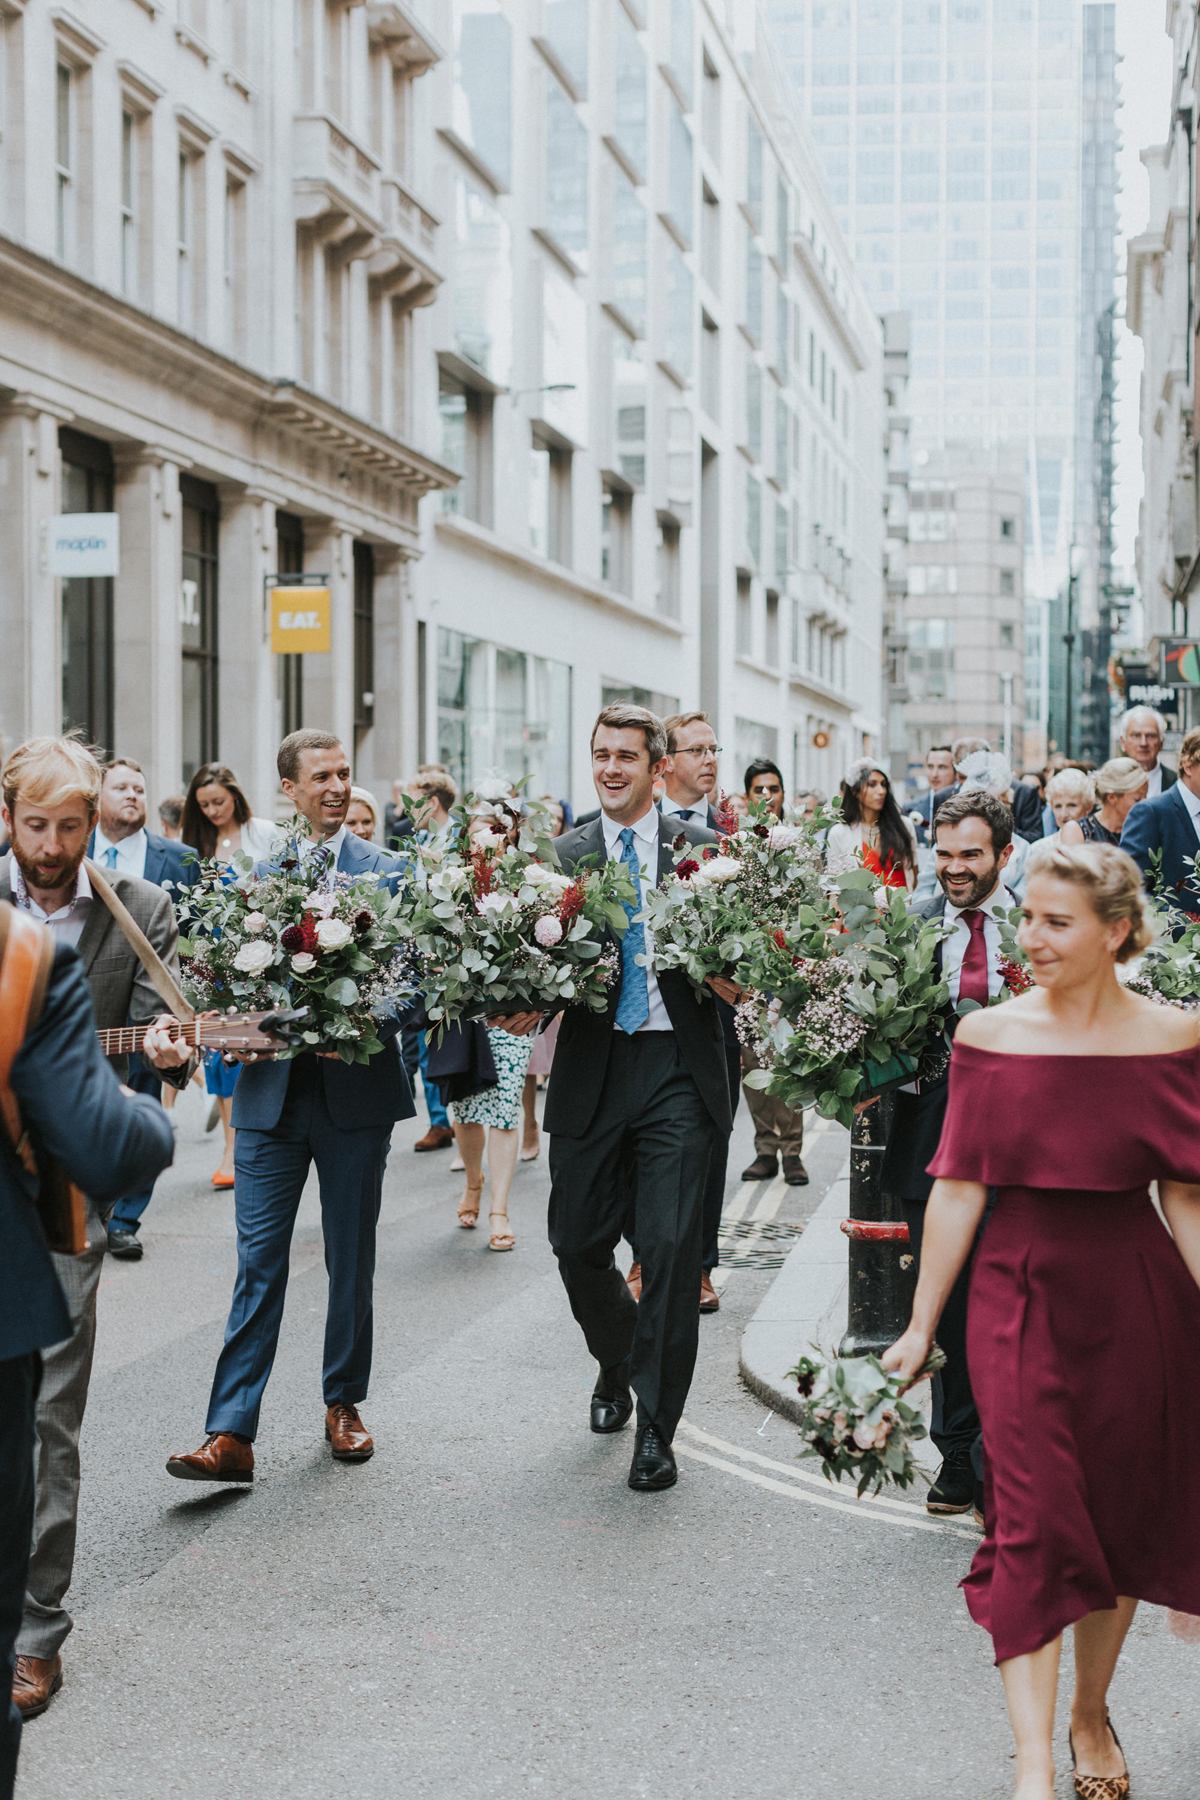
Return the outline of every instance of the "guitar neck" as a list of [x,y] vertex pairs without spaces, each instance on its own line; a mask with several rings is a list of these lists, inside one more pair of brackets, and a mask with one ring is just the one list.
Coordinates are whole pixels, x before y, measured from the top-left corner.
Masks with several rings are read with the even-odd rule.
[[[107,1057],[132,1055],[140,1051],[146,1030],[145,1025],[98,1029],[97,1034],[102,1052]],[[176,1036],[188,1045],[195,1046],[197,1042],[198,1021],[193,1020],[186,1023],[181,1023]]]

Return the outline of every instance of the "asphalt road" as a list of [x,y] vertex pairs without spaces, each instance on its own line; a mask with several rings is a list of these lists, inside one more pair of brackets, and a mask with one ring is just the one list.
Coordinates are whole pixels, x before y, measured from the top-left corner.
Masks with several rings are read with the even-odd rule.
[[[489,1254],[484,1233],[456,1229],[450,1154],[412,1155],[421,1122],[396,1130],[380,1231],[374,1387],[363,1411],[378,1448],[367,1465],[333,1465],[324,1445],[319,1366],[326,1288],[314,1192],[302,1204],[279,1358],[265,1399],[255,1487],[246,1492],[184,1487],[164,1474],[166,1456],[198,1444],[235,1266],[232,1200],[209,1189],[216,1139],[203,1137],[205,1105],[194,1091],[182,1105],[179,1153],[146,1218],[143,1262],[108,1265],[101,1292],[99,1343],[83,1446],[83,1503],[65,1687],[47,1715],[26,1729],[19,1800],[208,1800],[212,1796],[587,1800],[932,1800],[943,1795],[1002,1800],[1011,1792],[1010,1744],[987,1636],[970,1623],[957,1588],[977,1541],[970,1528],[935,1526],[911,1503],[866,1507],[795,1468],[795,1432],[748,1397],[736,1377],[740,1331],[772,1279],[767,1270],[733,1269],[719,1314],[703,1320],[698,1374],[679,1439],[681,1481],[665,1495],[633,1495],[625,1485],[633,1433],[600,1439],[586,1427],[591,1366],[545,1243],[546,1160],[520,1168],[512,1200],[517,1252]],[[1170,1637],[1161,1612],[1142,1609],[1112,1696],[1139,1800],[1193,1800],[1200,1791],[1200,1651]],[[812,1145],[813,1186],[787,1191],[779,1221],[802,1220],[845,1159],[846,1135],[834,1127]],[[731,1162],[733,1177],[752,1154],[743,1110]]]

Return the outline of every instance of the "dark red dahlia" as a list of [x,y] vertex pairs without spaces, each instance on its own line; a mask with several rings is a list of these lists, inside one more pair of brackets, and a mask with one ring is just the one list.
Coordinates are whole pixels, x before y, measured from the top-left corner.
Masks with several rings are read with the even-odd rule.
[[760,823],[754,825],[753,830],[754,835],[761,839],[766,839],[769,835],[769,828],[765,825]]
[[699,871],[700,865],[694,858],[685,858],[676,865],[675,874],[683,879],[688,879]]
[[290,954],[300,952],[304,946],[304,934],[300,925],[292,925],[285,928],[281,934],[280,939],[281,947]]
[[674,838],[672,847],[677,852],[685,848],[688,841],[686,835],[681,832]]
[[354,920],[354,930],[361,935],[369,931],[374,921],[374,916],[370,909],[364,908],[357,913]]

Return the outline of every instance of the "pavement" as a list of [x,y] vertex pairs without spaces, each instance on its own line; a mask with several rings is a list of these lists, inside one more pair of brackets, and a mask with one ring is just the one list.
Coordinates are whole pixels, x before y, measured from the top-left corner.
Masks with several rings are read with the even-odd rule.
[[[815,1232],[847,1153],[846,1133],[824,1126],[806,1154],[814,1182],[802,1190],[736,1180],[753,1153],[743,1108],[731,1157],[722,1310],[702,1320],[698,1374],[678,1438],[681,1481],[666,1494],[634,1495],[625,1485],[633,1434],[596,1438],[586,1424],[593,1372],[545,1242],[546,1159],[520,1167],[510,1206],[519,1245],[512,1255],[489,1254],[484,1233],[458,1230],[449,1153],[412,1154],[424,1119],[396,1128],[380,1226],[374,1383],[363,1411],[378,1448],[367,1465],[334,1465],[324,1445],[319,1364],[326,1292],[315,1191],[301,1203],[280,1352],[266,1396],[254,1488],[210,1491],[167,1478],[165,1458],[198,1443],[236,1264],[232,1200],[208,1186],[217,1146],[203,1131],[206,1105],[194,1091],[181,1102],[179,1155],[146,1216],[144,1261],[105,1268],[96,1363],[82,1447],[83,1500],[63,1692],[24,1736],[18,1800],[200,1800],[231,1793],[263,1800],[511,1800],[691,1800],[934,1800],[948,1794],[1003,1800],[1011,1793],[1011,1746],[989,1644],[956,1593],[978,1538],[963,1521],[935,1522],[909,1499],[862,1503],[795,1461],[795,1428],[747,1390],[738,1373],[743,1341],[798,1227]],[[1171,1637],[1158,1610],[1139,1615],[1112,1696],[1140,1800],[1193,1800],[1200,1791],[1199,1651]]]

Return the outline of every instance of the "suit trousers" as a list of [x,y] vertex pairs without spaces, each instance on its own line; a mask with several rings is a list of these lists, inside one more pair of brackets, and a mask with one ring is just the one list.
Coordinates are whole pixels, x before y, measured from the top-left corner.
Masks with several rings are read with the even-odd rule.
[[[549,1209],[549,1236],[574,1315],[597,1362],[606,1369],[629,1359],[631,1385],[638,1398],[638,1424],[652,1423],[671,1441],[687,1396],[697,1354],[704,1189],[715,1126],[683,1059],[674,1032],[643,1032],[629,1036],[615,1029],[597,1111],[587,1131],[576,1138],[552,1133],[548,1152],[552,1186]],[[640,1303],[635,1303],[612,1255],[623,1231],[628,1195],[621,1168],[631,1161],[637,1194],[637,1234],[643,1281]],[[560,1059],[554,1078],[570,1078]]]
[[[801,1156],[803,1145],[803,1114],[788,1107],[782,1100],[759,1089],[747,1087],[745,1091],[747,1106],[754,1124],[754,1138],[756,1154]],[[742,1050],[743,1066],[748,1071],[760,1065],[748,1050]]]
[[[952,1287],[938,1325],[936,1338],[947,1359],[945,1367],[932,1378],[932,1411],[930,1436],[943,1458],[958,1460],[970,1457],[977,1481],[983,1479],[982,1431],[972,1391],[967,1352],[967,1323],[969,1287],[975,1246]],[[909,1230],[910,1248],[919,1269],[927,1201],[902,1200],[903,1211]]]
[[450,1123],[447,1109],[441,1098],[440,1089],[427,1074],[428,1050],[426,1028],[402,1027],[400,1054],[415,1099],[417,1091],[417,1074],[419,1069],[424,1097],[431,1127],[449,1127]]
[[23,1723],[11,1697],[18,1634],[21,1623],[29,1551],[34,1515],[34,1474],[35,1420],[41,1359],[36,1351],[0,1362],[0,1800],[12,1800]]
[[[702,1267],[710,1273],[720,1262],[719,1233],[725,1195],[730,1134],[714,1131],[702,1207]],[[636,1177],[631,1153],[627,1153],[622,1179],[627,1185],[628,1193],[623,1234],[631,1247],[634,1263],[640,1262],[637,1233]],[[725,1051],[730,1092],[731,1112],[736,1116],[741,1083],[740,1048],[726,1044]]]
[[372,1359],[373,1289],[377,1226],[391,1127],[342,1130],[329,1112],[316,1058],[294,1062],[279,1122],[270,1131],[238,1128],[235,1149],[235,1209],[238,1237],[238,1268],[230,1314],[211,1392],[206,1430],[256,1436],[263,1393],[272,1368],[283,1312],[295,1218],[311,1164],[319,1175],[323,1237],[329,1284],[323,1363],[324,1403],[359,1404],[366,1396]]
[[42,1353],[43,1368],[36,1417],[36,1480],[35,1513],[23,1619],[17,1645],[18,1653],[50,1660],[58,1654],[74,1623],[63,1603],[71,1582],[76,1545],[80,1481],[80,1437],[88,1395],[96,1335],[96,1295],[106,1253],[106,1228],[100,1213],[89,1198],[87,1210],[88,1247],[80,1256],[53,1255],[54,1266],[68,1301],[73,1327],[72,1337]]
[[[142,1192],[122,1197],[118,1200],[109,1221],[110,1228],[136,1233],[140,1220],[153,1197],[154,1183]],[[148,1094],[161,1102],[163,1081],[151,1069],[147,1069],[140,1056],[134,1054],[129,1060],[127,1084],[137,1092]]]

